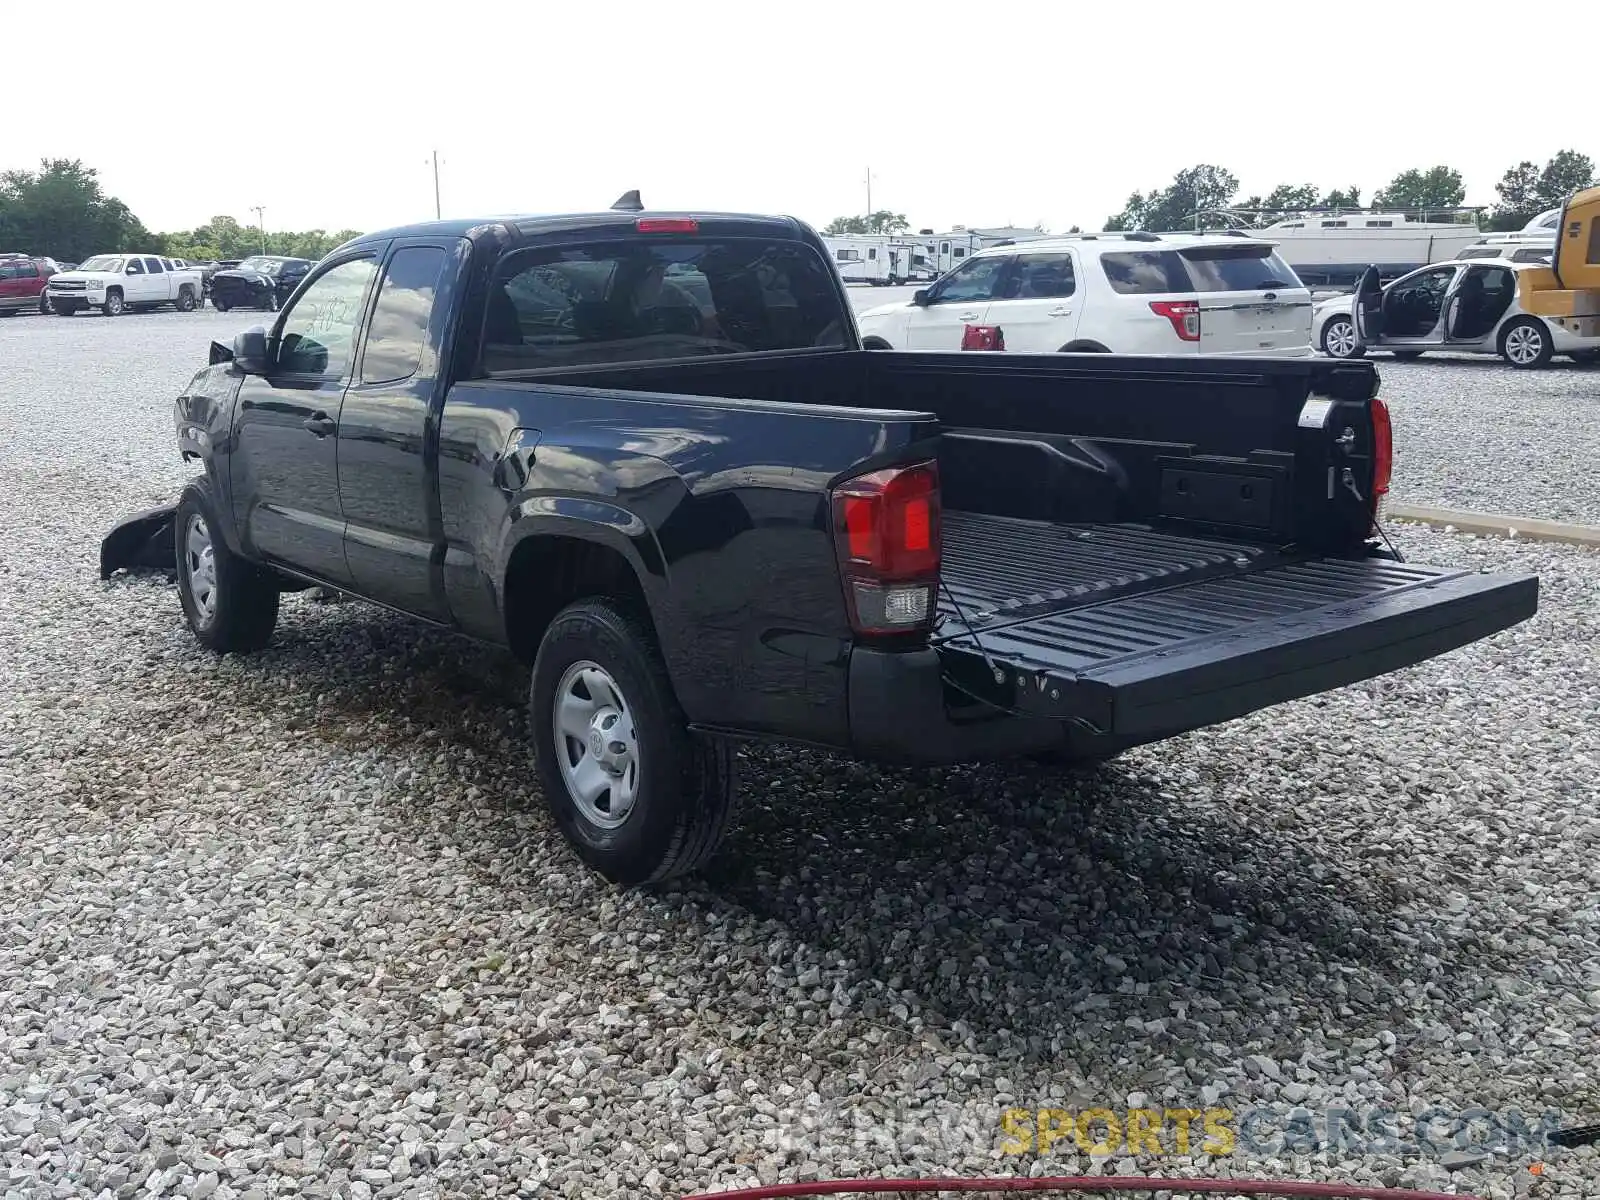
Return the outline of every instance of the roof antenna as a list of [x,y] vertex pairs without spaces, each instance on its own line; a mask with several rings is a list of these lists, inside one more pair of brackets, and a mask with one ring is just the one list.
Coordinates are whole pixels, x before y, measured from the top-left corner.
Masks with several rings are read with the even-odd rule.
[[624,193],[611,207],[614,211],[643,211],[644,207],[641,200],[639,190],[635,189]]

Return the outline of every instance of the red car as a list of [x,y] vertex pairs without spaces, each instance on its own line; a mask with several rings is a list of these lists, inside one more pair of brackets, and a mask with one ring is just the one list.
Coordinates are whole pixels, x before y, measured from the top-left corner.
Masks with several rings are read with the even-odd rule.
[[41,312],[48,311],[44,291],[47,279],[61,269],[52,259],[31,257],[18,254],[0,254],[0,318],[12,316],[21,311],[31,310]]

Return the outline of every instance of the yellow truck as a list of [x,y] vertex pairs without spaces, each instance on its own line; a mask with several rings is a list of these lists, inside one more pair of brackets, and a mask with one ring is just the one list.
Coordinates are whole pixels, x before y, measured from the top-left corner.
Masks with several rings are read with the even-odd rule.
[[1540,317],[1577,337],[1600,337],[1600,186],[1575,193],[1563,206],[1550,266],[1523,269],[1517,273],[1518,301],[1524,312]]

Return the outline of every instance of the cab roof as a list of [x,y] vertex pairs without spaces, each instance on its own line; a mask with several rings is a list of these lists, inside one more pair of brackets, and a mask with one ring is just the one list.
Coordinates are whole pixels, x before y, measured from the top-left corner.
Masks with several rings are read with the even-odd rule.
[[422,222],[364,234],[345,245],[355,246],[398,238],[425,237],[461,237],[471,239],[501,228],[515,240],[527,240],[549,233],[599,232],[622,233],[633,229],[640,220],[692,220],[726,236],[739,232],[791,238],[801,236],[808,228],[792,217],[736,213],[644,210],[630,211],[609,210],[589,213],[504,215]]

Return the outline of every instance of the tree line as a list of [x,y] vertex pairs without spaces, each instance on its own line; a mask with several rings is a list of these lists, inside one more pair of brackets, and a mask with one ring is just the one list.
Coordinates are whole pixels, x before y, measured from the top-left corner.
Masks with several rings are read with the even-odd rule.
[[[1361,209],[1363,191],[1357,186],[1322,188],[1315,184],[1281,184],[1265,194],[1240,196],[1237,177],[1223,166],[1200,164],[1179,171],[1168,186],[1131,194],[1123,208],[1104,222],[1104,231],[1177,230],[1200,224],[1216,225],[1216,216],[1225,210],[1244,214],[1247,223],[1263,226],[1290,213],[1312,209]],[[1595,165],[1587,155],[1567,148],[1541,165],[1527,159],[1508,169],[1496,187],[1498,202],[1477,219],[1484,230],[1517,230],[1540,213],[1559,206],[1567,196],[1596,183]],[[1446,165],[1408,169],[1372,194],[1369,205],[1374,209],[1443,213],[1461,208],[1466,193],[1460,172]],[[905,214],[882,210],[863,216],[838,216],[821,230],[825,234],[897,233],[911,228]]]
[[78,160],[45,159],[37,171],[13,170],[0,173],[0,252],[15,251],[77,263],[97,253],[149,252],[192,260],[240,259],[259,253],[319,259],[331,249],[357,235],[357,231],[261,231],[230,216],[217,216],[196,229],[164,233],[150,231],[120,199],[106,195],[95,171]]
[[[1281,184],[1265,195],[1240,196],[1237,177],[1226,168],[1201,163],[1178,172],[1168,186],[1131,194],[1122,211],[1106,219],[1105,231],[1183,229],[1222,211],[1243,211],[1254,225],[1265,225],[1290,213],[1310,209],[1359,209],[1362,205],[1359,187],[1323,189],[1314,184]],[[1542,211],[1558,207],[1570,194],[1595,184],[1595,165],[1588,156],[1566,148],[1541,165],[1527,159],[1508,169],[1496,187],[1498,202],[1478,217],[1485,230],[1517,230]],[[1371,196],[1371,209],[1441,214],[1462,207],[1466,192],[1460,172],[1446,165],[1405,170]]]

